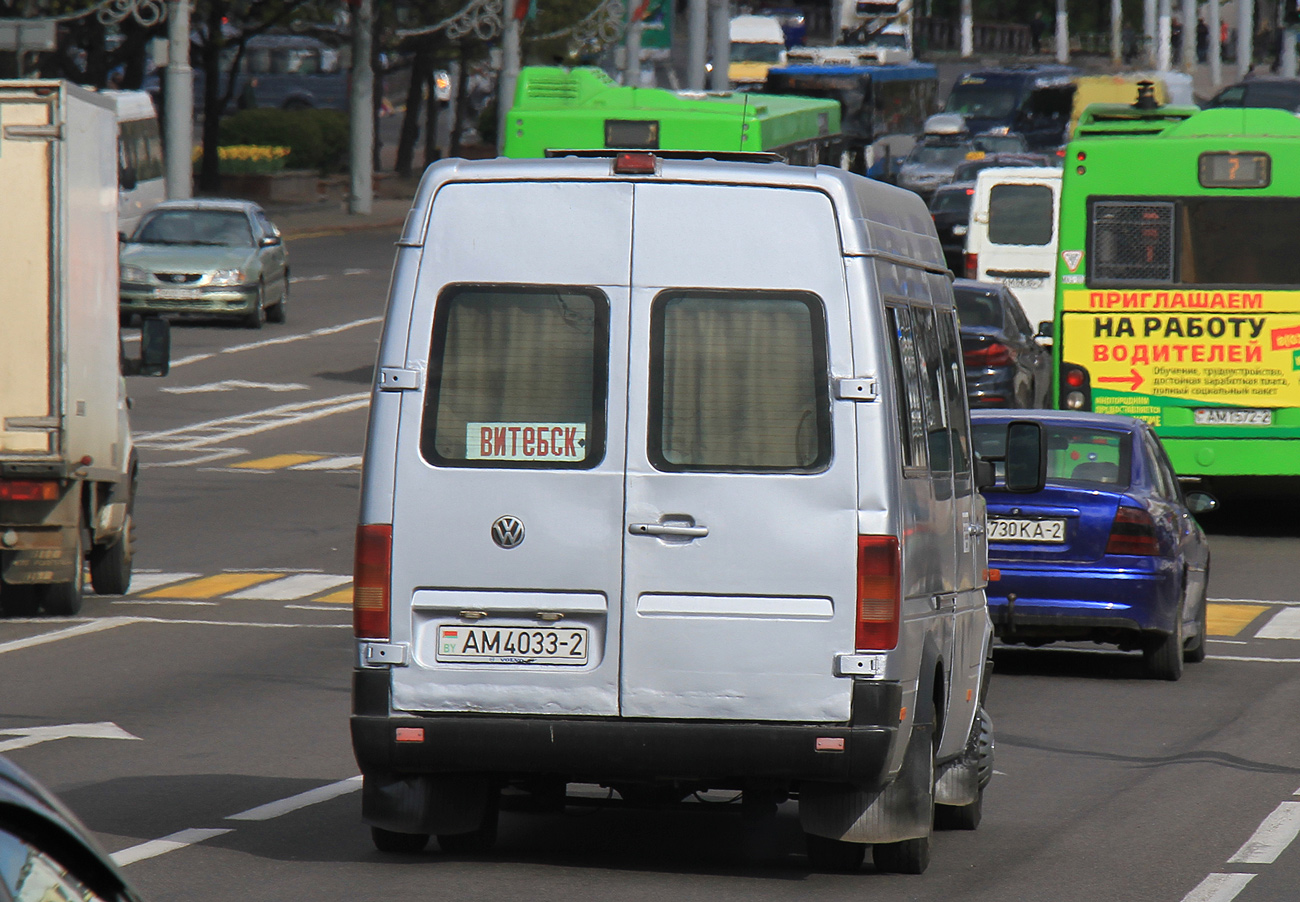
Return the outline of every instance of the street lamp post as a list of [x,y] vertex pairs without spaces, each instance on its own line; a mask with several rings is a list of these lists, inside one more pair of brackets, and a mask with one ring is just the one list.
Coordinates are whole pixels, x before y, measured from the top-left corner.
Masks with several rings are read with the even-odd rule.
[[165,75],[164,111],[166,190],[169,199],[185,199],[192,197],[193,156],[193,74],[190,62],[190,0],[170,0],[168,12],[168,57]]
[[373,0],[355,0],[352,11],[352,46],[351,79],[349,99],[350,137],[349,165],[350,173],[349,214],[368,215],[372,212],[373,190],[373,72],[371,59],[373,22]]

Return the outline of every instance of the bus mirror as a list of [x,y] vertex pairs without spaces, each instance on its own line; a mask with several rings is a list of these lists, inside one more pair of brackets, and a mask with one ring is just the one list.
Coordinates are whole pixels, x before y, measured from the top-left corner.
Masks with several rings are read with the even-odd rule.
[[1021,420],[1008,423],[1005,462],[1005,488],[1010,493],[1032,493],[1040,491],[1045,484],[1047,457],[1047,448],[1041,423]]

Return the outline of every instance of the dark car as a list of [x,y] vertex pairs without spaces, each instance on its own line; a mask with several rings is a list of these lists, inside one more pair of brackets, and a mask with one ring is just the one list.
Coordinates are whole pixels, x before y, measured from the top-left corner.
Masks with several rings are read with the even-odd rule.
[[1061,144],[1070,119],[1075,88],[1074,79],[1080,72],[1072,67],[1054,65],[1027,65],[967,72],[958,77],[944,107],[945,112],[960,114],[965,117],[969,130],[974,133],[1002,131],[1018,133],[1023,136],[1030,149],[1055,148]]
[[7,759],[0,757],[0,900],[75,900],[87,902],[139,902],[139,897],[125,882],[111,859],[102,851],[86,829],[68,809],[31,777]]
[[1280,76],[1256,76],[1223,89],[1206,104],[1204,108],[1235,107],[1276,108],[1295,113],[1300,110],[1300,78]]
[[1036,153],[998,153],[988,153],[976,159],[970,159],[958,165],[953,174],[953,182],[974,182],[979,171],[988,168],[999,167],[1003,168],[1012,167],[1028,168],[1059,165],[1055,155]]
[[1008,407],[1025,408],[1047,407],[1051,388],[1051,354],[1035,339],[1035,332],[1014,293],[1001,283],[957,279],[953,286],[960,328],[969,403],[972,408]]
[[1185,662],[1200,662],[1206,654],[1206,591],[1210,560],[1209,544],[1193,514],[1215,509],[1214,497],[1200,492],[1184,493],[1156,434],[1145,422],[1134,418],[1068,411],[975,411],[971,415],[974,450],[987,459],[1003,453],[1008,421],[1032,419],[1043,425],[1047,456],[1047,482],[1039,492],[1011,494],[998,485],[986,490],[989,579],[987,596],[995,633],[1004,643],[1035,646],[1058,641],[1091,641],[1143,652],[1145,668],[1152,678],[1179,680]]
[[974,191],[974,181],[964,181],[950,183],[937,189],[930,201],[930,210],[948,267],[954,273],[963,271],[966,240]]

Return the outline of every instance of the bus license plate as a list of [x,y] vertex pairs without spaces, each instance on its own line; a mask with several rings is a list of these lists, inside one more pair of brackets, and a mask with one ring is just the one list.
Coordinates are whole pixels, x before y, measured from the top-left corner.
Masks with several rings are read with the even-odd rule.
[[989,518],[987,535],[990,541],[1032,542],[1039,543],[1065,543],[1065,519],[1047,519],[1039,520],[995,518]]
[[1194,411],[1195,425],[1272,425],[1273,410],[1269,409],[1209,408],[1199,408]]
[[588,631],[584,628],[540,628],[439,625],[436,660],[440,662],[507,664],[585,665],[588,660]]

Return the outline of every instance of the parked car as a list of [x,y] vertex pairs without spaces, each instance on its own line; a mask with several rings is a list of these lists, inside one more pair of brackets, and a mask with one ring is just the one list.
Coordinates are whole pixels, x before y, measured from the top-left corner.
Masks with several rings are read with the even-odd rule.
[[1205,104],[1205,108],[1232,107],[1258,107],[1283,109],[1294,113],[1300,111],[1300,78],[1280,76],[1256,76],[1225,88]]
[[289,269],[287,252],[279,232],[258,204],[242,200],[203,199],[170,201],[157,205],[125,243],[120,254],[120,313],[124,320],[138,313],[181,313],[234,317],[250,328],[260,328],[264,322],[285,323],[289,293]]
[[1035,339],[1035,332],[1015,295],[1004,284],[958,279],[953,287],[959,321],[969,403],[972,408],[1002,407],[1035,408],[1047,407],[1051,389],[1051,354]]
[[937,189],[931,199],[929,207],[944,254],[946,264],[953,273],[961,273],[964,266],[964,256],[974,189],[974,181],[955,182]]
[[116,866],[72,812],[33,778],[7,759],[0,757],[0,899],[27,900],[94,900],[98,902],[139,902],[139,897],[127,884]]
[[987,597],[996,635],[1004,642],[1035,646],[1058,641],[1089,641],[1116,645],[1122,650],[1141,649],[1149,676],[1169,680],[1180,679],[1184,662],[1200,662],[1206,654],[1206,590],[1210,561],[1209,543],[1193,514],[1214,510],[1218,502],[1205,492],[1184,493],[1155,432],[1143,420],[1071,411],[973,411],[973,447],[983,456],[996,456],[1004,447],[1007,422],[1031,419],[1043,424],[1047,451],[1047,481],[1041,492],[1010,495],[997,486],[986,492],[990,579]]

